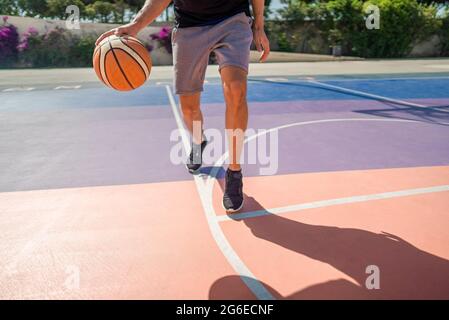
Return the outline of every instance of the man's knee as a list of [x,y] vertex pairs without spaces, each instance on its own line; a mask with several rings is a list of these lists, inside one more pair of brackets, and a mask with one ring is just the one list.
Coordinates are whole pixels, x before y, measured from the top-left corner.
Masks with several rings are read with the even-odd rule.
[[233,79],[231,80],[223,81],[223,83],[224,93],[228,101],[230,101],[236,106],[246,101],[246,79]]
[[196,113],[200,111],[200,100],[198,96],[194,95],[184,95],[180,96],[180,103],[182,111],[185,115],[187,113],[192,114]]

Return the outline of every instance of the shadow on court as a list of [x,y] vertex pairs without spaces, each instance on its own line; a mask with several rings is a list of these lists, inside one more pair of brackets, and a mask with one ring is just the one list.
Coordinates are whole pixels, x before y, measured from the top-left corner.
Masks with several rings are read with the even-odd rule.
[[[417,107],[411,106],[405,102],[401,102],[400,99],[391,98],[398,101],[393,102],[389,99],[385,99],[372,97],[356,92],[349,92],[342,89],[325,87],[312,83],[305,82],[301,83],[295,82],[276,82],[260,79],[248,79],[253,82],[257,82],[268,83],[272,85],[287,86],[294,86],[302,88],[306,90],[310,88],[318,89],[330,92],[337,93],[348,96],[362,98],[366,100],[377,101],[382,103],[386,106],[390,107],[389,109],[369,110],[355,110],[352,112],[382,117],[406,120],[411,120],[446,126],[448,126],[449,124],[439,122],[442,121],[449,121],[449,106],[444,105]],[[363,99],[359,102],[363,105]]]
[[[282,296],[268,284],[264,283],[276,299],[449,299],[449,261],[421,250],[400,237],[384,232],[379,234],[359,229],[313,225],[294,221],[274,214],[268,216],[245,219],[234,223],[244,223],[251,231],[254,236],[271,242],[286,249],[330,265],[354,279],[357,285],[343,279],[339,279],[313,285],[288,296]],[[227,276],[217,280],[211,287],[209,294],[209,299],[223,299],[228,296],[236,282],[242,280],[237,276]],[[365,281],[369,275],[365,271],[368,265],[375,265],[379,267],[380,273],[380,289],[367,290],[365,286]],[[256,199],[246,195],[245,210],[265,210]],[[302,274],[299,269],[298,275]]]
[[433,124],[441,125],[445,126],[449,126],[449,123],[443,123],[439,121],[449,121],[449,106],[443,106],[423,108],[413,107],[409,107],[405,108],[396,106],[390,103],[384,103],[391,107],[387,109],[356,110],[352,112],[374,116],[394,119],[409,120],[418,121]]

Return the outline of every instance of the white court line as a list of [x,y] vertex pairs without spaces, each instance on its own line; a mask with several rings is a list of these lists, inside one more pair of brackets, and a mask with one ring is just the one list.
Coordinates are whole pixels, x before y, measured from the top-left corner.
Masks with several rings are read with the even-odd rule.
[[69,86],[61,85],[63,86],[58,86],[53,89],[56,90],[65,90],[76,89],[80,89],[81,87],[81,85],[77,85]]
[[265,78],[266,81],[277,82],[288,82],[289,80],[289,79],[281,77],[268,77],[270,78]]
[[[405,101],[401,100],[373,94],[357,90],[349,89],[342,87],[328,84],[314,80],[308,80],[307,82],[319,85],[320,86],[330,88],[349,93],[354,94],[360,95],[378,100],[390,102],[396,104],[405,105],[418,108],[427,109],[432,108],[436,108],[434,107],[430,107],[423,105]],[[445,112],[449,112],[449,111],[444,110],[440,110],[438,111]]]
[[[342,122],[364,121],[383,122],[391,122],[414,123],[419,123],[419,121],[412,120],[396,119],[358,118],[342,118],[338,119],[327,119],[298,122],[275,127],[265,131],[261,131],[245,139],[244,144],[248,143],[250,141],[274,131],[297,126],[303,126],[323,123]],[[206,180],[206,188],[212,199],[213,187],[219,170],[229,156],[229,152],[225,152],[214,164],[213,168]],[[279,213],[283,210],[287,210],[292,207],[295,208],[291,210],[300,210],[308,208],[311,204],[311,203],[307,203],[298,205],[272,209],[267,209],[271,212],[277,213],[276,210],[280,210]],[[229,220],[231,219],[227,216],[218,216],[215,212],[214,208],[212,206],[213,214],[218,222]],[[255,214],[262,215],[267,214],[265,210],[260,211]],[[331,202],[337,199],[332,199],[325,205],[330,205]],[[233,214],[232,217],[235,218],[241,214]],[[248,213],[242,213],[242,217]],[[316,203],[312,203],[313,206],[318,204]],[[338,201],[342,201],[340,198]],[[297,209],[299,205],[300,209]],[[303,208],[300,206],[306,206]]]
[[[342,122],[364,121],[381,122],[392,122],[415,123],[421,123],[416,120],[394,119],[365,118],[337,118],[335,119],[326,119],[297,122],[283,125],[266,130],[263,130],[249,137],[244,140],[244,144],[257,138],[260,136],[265,135],[274,131],[280,130],[292,127],[301,126],[311,125],[323,123]],[[213,168],[210,173],[206,180],[206,186],[208,189],[212,189],[217,175],[221,166],[223,165],[229,156],[229,152],[225,152],[214,164]]]
[[[324,76],[325,77],[321,77],[320,81],[331,81],[346,82],[367,81],[378,81],[399,80],[428,80],[449,79],[449,77],[447,76],[424,77],[403,77],[381,78],[340,78],[342,79],[336,78],[327,78]],[[308,77],[299,77],[296,79],[301,80],[306,80],[304,79]]]
[[[265,300],[274,300],[275,298],[271,294],[264,286],[251,272],[234,250],[226,238],[216,218],[212,203],[212,196],[199,176],[193,175],[194,179],[201,201],[207,220],[211,233],[222,253],[230,264],[248,287],[255,295],[258,299]],[[181,133],[182,139],[186,153],[189,153],[189,141],[176,102],[169,86],[166,86],[167,93],[170,103],[178,128]]]
[[22,87],[18,87],[16,88],[8,88],[3,90],[3,92],[16,92],[31,91],[35,89],[34,87],[28,87],[24,88]]
[[362,202],[385,199],[432,193],[449,191],[449,185],[442,185],[440,186],[412,189],[397,191],[373,194],[348,197],[331,199],[311,202],[288,206],[242,213],[236,214],[232,214],[232,218],[227,215],[223,215],[217,216],[217,221],[221,222],[226,221],[239,220],[262,216],[273,215],[278,215],[296,211],[327,207],[337,205],[348,204]]

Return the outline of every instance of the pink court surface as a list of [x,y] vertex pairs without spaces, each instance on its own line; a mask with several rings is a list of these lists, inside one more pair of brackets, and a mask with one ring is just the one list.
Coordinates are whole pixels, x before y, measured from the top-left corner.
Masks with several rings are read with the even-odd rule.
[[[52,91],[45,89],[19,93],[1,92],[0,119],[5,124],[0,130],[1,167],[0,180],[0,299],[432,299],[449,299],[449,76],[440,76],[292,78],[251,78],[249,84],[250,127],[278,133],[276,174],[261,176],[259,163],[243,165],[245,204],[240,214],[227,215],[222,208],[224,155],[205,165],[199,174],[190,176],[182,165],[170,161],[170,151],[175,144],[169,137],[172,132],[183,127],[178,104],[169,84],[150,84],[130,93],[122,94],[97,86],[71,91]],[[202,99],[207,128],[224,129],[224,106],[218,81],[208,81]],[[369,289],[373,267],[377,272],[379,287]],[[188,136],[182,136],[184,148],[189,148]]]

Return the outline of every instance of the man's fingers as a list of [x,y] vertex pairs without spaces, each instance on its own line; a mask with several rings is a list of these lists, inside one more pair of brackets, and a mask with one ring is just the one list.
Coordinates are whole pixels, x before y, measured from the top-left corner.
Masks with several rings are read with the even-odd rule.
[[270,51],[270,46],[268,41],[263,41],[263,45],[262,43],[263,48],[263,52],[260,58],[260,62],[265,62],[267,59],[269,55]]
[[116,28],[114,34],[117,36],[121,36],[126,34],[128,33],[124,30],[126,29]]
[[111,35],[115,33],[115,30],[112,30],[108,31],[102,34],[97,40],[95,44],[98,45],[102,40]]
[[269,53],[270,52],[264,51],[261,56],[260,61],[261,62],[265,62],[267,60]]

